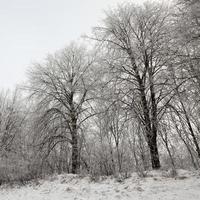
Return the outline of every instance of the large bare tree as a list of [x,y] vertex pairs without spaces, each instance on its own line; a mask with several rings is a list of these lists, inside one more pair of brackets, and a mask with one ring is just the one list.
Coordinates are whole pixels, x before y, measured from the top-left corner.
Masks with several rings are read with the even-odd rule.
[[112,73],[116,77],[115,82],[118,88],[118,92],[121,96],[120,100],[126,104],[132,112],[134,112],[143,125],[151,156],[152,168],[156,169],[160,168],[160,163],[157,144],[157,134],[159,121],[163,114],[165,105],[170,101],[172,94],[172,90],[169,90],[169,79],[167,71],[167,65],[168,61],[173,59],[173,56],[169,53],[171,41],[169,25],[170,23],[170,15],[169,10],[166,6],[158,4],[146,3],[142,6],[138,7],[130,3],[120,6],[112,11],[107,12],[107,16],[104,21],[104,26],[95,28],[93,38],[101,43],[104,47],[103,49],[106,54],[106,63],[110,68]]
[[47,156],[56,146],[62,142],[70,142],[72,149],[72,157],[71,172],[75,174],[79,172],[80,165],[79,138],[79,131],[82,125],[91,115],[90,103],[91,98],[89,94],[93,86],[92,83],[94,83],[93,79],[91,66],[93,65],[94,61],[93,57],[89,55],[86,49],[75,44],[72,44],[54,55],[49,56],[45,62],[40,64],[35,64],[29,73],[30,81],[30,85],[27,87],[37,105],[37,109],[39,117],[37,117],[36,126],[39,131],[40,144],[43,146],[47,145],[48,152]]

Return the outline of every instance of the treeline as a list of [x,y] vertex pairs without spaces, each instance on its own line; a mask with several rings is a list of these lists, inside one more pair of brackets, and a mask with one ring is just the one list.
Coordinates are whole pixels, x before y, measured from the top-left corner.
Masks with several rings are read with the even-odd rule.
[[52,173],[85,173],[93,175],[111,175],[136,171],[142,174],[144,170],[164,168],[168,169],[183,168],[193,168],[198,169],[200,165],[200,108],[199,104],[200,98],[200,2],[196,0],[179,0],[168,5],[163,3],[147,2],[140,6],[130,3],[123,4],[114,9],[107,12],[101,26],[94,28],[92,34],[85,39],[92,41],[89,46],[73,43],[53,55],[49,55],[43,62],[33,64],[28,71],[28,82],[16,90],[13,94],[1,92],[0,99],[0,182],[16,180],[26,180]]

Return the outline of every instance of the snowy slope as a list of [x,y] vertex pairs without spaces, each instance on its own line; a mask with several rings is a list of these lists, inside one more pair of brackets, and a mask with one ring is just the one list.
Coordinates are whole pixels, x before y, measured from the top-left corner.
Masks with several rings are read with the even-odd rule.
[[0,200],[120,200],[118,199],[127,200],[195,200],[200,200],[200,176],[196,173],[190,173],[186,171],[180,170],[177,178],[168,178],[163,176],[163,172],[151,172],[147,178],[140,178],[134,174],[129,178],[123,181],[124,182],[119,182],[114,179],[108,178],[102,181],[96,182],[91,181],[89,177],[83,178],[72,175],[64,175],[54,176],[47,179],[49,180],[41,180],[37,185],[33,183],[25,186],[15,186],[14,188],[3,186],[0,187]]

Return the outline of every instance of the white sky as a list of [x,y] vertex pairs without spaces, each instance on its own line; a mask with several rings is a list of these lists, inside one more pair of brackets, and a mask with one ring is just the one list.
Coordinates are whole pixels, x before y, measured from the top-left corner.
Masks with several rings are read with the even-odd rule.
[[[31,65],[32,62],[39,61],[45,58],[48,53],[53,53],[58,49],[62,48],[73,40],[77,40],[82,34],[89,33],[92,27],[97,25],[104,16],[102,11],[117,4],[119,2],[123,2],[127,0],[0,0],[0,88],[8,88],[13,89],[15,85],[25,80],[26,69]],[[144,0],[137,0],[133,1],[141,3]]]

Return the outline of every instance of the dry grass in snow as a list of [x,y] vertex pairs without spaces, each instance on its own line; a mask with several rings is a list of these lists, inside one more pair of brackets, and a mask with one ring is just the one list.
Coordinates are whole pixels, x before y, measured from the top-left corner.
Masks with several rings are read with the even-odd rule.
[[141,178],[134,174],[133,173],[131,177],[124,180],[120,181],[114,178],[109,177],[99,181],[95,182],[88,177],[81,178],[81,177],[73,175],[57,175],[52,176],[45,180],[40,180],[38,184],[34,183],[27,184],[26,186],[16,186],[10,187],[5,185],[0,187],[0,200],[120,200],[160,200],[200,200],[200,175],[196,172],[191,172],[182,170],[178,170],[178,174],[176,177],[172,178],[168,176],[167,172],[157,171],[149,172],[146,178]]

